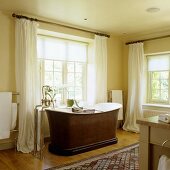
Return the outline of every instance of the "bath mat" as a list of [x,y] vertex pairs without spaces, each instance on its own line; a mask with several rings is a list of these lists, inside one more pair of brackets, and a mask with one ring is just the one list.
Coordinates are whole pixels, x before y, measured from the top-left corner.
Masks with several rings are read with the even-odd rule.
[[87,159],[81,160],[75,163],[72,163],[55,167],[47,169],[45,170],[139,170],[139,160],[138,162],[139,156],[139,144],[137,143],[123,148],[111,151],[107,153],[102,154],[97,156],[92,157]]

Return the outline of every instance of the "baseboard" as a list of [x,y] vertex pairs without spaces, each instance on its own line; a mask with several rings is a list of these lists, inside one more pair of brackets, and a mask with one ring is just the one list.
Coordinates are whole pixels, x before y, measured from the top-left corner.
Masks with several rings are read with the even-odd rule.
[[10,138],[5,139],[1,139],[0,142],[0,150],[2,150],[11,149],[16,147],[16,141],[18,133],[17,131],[12,131],[10,134]]
[[15,141],[10,139],[6,140],[4,141],[6,142],[0,142],[0,150],[12,149],[15,148]]
[[123,124],[123,120],[118,120],[117,124],[117,128],[122,128]]

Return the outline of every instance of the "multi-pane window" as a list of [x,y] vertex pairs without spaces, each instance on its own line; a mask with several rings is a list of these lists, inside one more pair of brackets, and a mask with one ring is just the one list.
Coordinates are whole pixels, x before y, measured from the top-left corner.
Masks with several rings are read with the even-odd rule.
[[56,99],[59,101],[64,102],[67,98],[79,100],[86,100],[86,76],[87,54],[87,45],[86,43],[78,42],[67,40],[57,38],[53,38],[41,36],[39,36],[38,39],[38,58],[41,69],[40,73],[41,81],[42,81],[41,86],[44,85],[48,85],[53,87],[58,90],[57,91]]
[[148,102],[152,103],[169,104],[170,102],[170,97],[169,93],[170,89],[170,77],[169,79],[170,71],[170,54],[161,54],[159,55],[155,55],[147,56],[148,62]]

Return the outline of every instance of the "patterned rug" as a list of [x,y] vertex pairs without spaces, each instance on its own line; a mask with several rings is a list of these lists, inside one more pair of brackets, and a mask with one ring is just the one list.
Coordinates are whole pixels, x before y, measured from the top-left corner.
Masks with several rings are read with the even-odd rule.
[[69,164],[64,165],[52,168],[47,169],[50,170],[139,170],[139,164],[138,160],[139,150],[139,144],[135,144],[121,149],[115,150],[96,156],[83,160],[80,161],[75,163]]

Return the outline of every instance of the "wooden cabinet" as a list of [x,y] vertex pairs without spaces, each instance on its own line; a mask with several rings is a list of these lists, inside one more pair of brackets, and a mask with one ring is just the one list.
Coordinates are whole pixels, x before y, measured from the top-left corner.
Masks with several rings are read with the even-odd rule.
[[158,121],[158,116],[154,116],[156,117],[144,118],[146,119],[137,120],[137,124],[138,122],[140,125],[140,142],[139,155],[139,159],[140,169],[143,170],[157,170],[159,159],[160,156],[164,154],[165,155],[169,157],[170,157],[170,141],[166,142],[164,146],[161,145],[167,140],[170,140],[170,124],[168,124],[161,122]]

